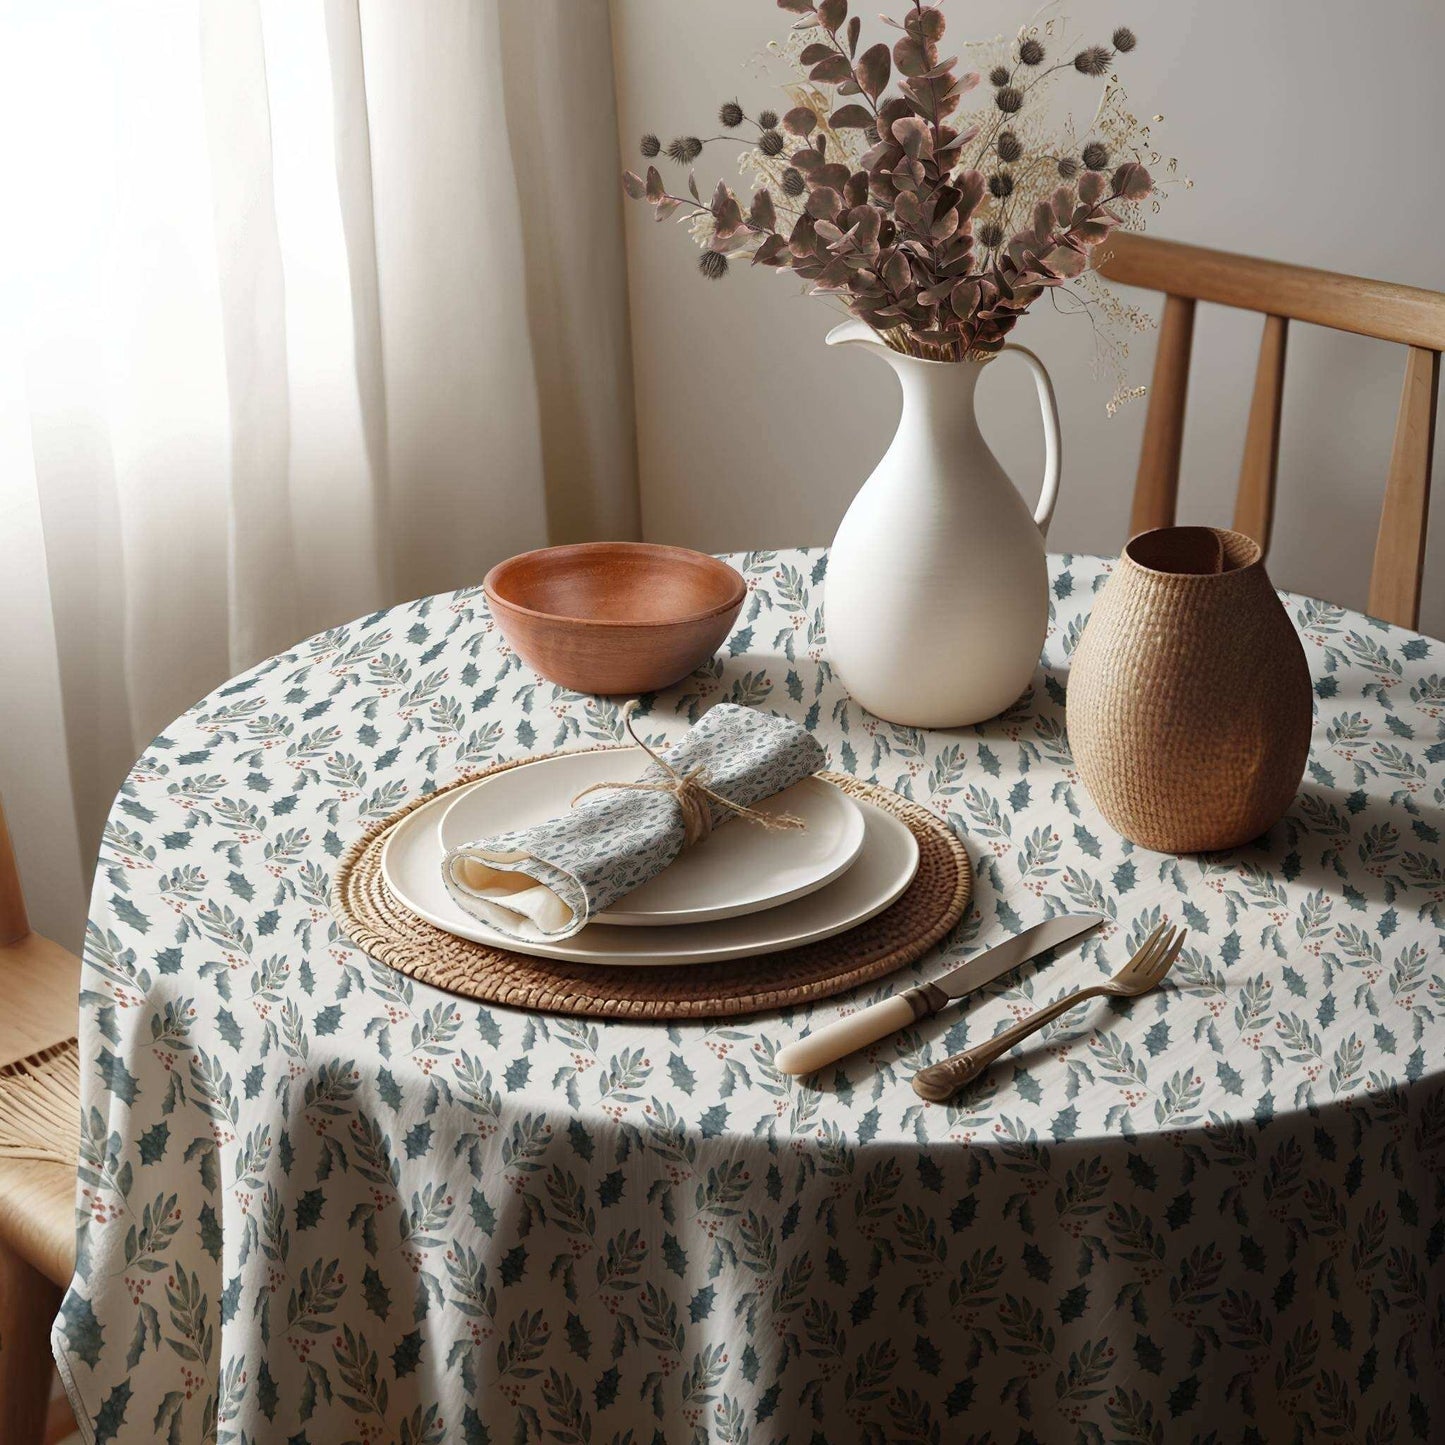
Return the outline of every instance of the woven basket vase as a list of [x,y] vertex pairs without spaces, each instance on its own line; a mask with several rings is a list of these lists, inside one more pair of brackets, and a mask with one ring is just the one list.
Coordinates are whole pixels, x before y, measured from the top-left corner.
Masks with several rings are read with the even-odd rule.
[[1299,635],[1267,576],[1258,544],[1240,533],[1201,527],[1174,527],[1144,533],[1132,539],[1097,601],[1072,660],[1067,692],[1067,732],[1076,766],[1091,797],[1114,830],[1143,847],[1172,854],[1222,850],[1248,842],[1275,824],[1294,800],[1307,760],[1312,731],[1312,686]]

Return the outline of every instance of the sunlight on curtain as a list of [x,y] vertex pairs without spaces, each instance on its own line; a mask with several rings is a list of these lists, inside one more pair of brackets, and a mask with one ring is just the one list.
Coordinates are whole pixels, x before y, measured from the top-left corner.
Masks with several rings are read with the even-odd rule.
[[333,117],[338,103],[365,113],[365,91],[348,87],[333,95],[325,19],[321,7],[269,0],[262,7],[272,145],[272,177],[281,264],[286,281],[284,316],[289,389],[292,514],[298,537],[326,537],[327,546],[305,550],[308,565],[298,570],[299,604],[305,615],[357,616],[387,592],[390,557],[377,543],[385,529],[384,494],[368,460],[354,359],[356,351],[346,241],[342,223]]
[[[19,554],[0,587],[0,778],[37,924],[76,944],[84,883],[116,785],[159,728],[231,674],[307,634],[406,597],[478,581],[491,561],[553,538],[637,535],[633,417],[606,0],[428,0],[165,0],[134,7],[69,0],[10,8],[0,21],[0,121],[16,204],[1,238],[0,511],[5,555]],[[549,215],[548,169],[568,188],[567,214]],[[568,221],[581,218],[586,244],[564,244]]]

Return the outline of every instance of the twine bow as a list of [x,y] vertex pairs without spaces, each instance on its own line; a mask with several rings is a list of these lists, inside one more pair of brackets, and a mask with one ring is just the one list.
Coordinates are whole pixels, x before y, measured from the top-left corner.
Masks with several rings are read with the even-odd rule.
[[804,820],[792,814],[765,813],[738,803],[713,790],[706,784],[706,768],[701,764],[685,773],[680,772],[636,733],[631,719],[639,704],[634,698],[624,706],[621,718],[630,737],[664,773],[665,777],[653,781],[599,782],[584,789],[571,799],[573,806],[591,793],[604,790],[649,791],[670,793],[677,801],[684,824],[684,848],[703,841],[711,834],[714,824],[710,803],[716,804],[727,813],[770,830],[799,829],[806,827]]

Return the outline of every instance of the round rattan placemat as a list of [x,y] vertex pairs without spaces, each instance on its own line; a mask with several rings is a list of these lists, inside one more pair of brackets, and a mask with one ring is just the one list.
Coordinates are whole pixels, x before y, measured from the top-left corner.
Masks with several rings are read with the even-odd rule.
[[[966,849],[950,829],[928,810],[887,789],[830,771],[821,775],[846,792],[894,814],[913,831],[920,849],[919,871],[906,891],[884,913],[835,938],[751,959],[671,967],[625,968],[540,959],[460,939],[414,916],[393,897],[384,882],[379,859],[388,834],[407,813],[438,796],[436,792],[419,797],[370,829],[346,852],[333,879],[331,908],[347,937],[370,956],[418,980],[464,996],[524,1009],[585,1016],[654,1021],[732,1017],[796,1005],[829,996],[882,976],[920,958],[959,923],[971,896],[972,872]],[[526,758],[456,780],[447,790],[534,759]]]

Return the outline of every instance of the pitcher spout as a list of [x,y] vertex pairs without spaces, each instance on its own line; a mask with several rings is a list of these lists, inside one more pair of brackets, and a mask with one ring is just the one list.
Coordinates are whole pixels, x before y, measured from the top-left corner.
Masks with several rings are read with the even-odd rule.
[[832,346],[855,344],[863,344],[887,350],[887,345],[873,328],[861,320],[854,318],[840,324],[831,329],[825,338],[825,344]]
[[958,360],[947,361],[914,354],[896,347],[873,327],[861,319],[853,318],[832,328],[824,338],[828,346],[860,345],[869,348],[897,373],[907,392],[909,387],[908,377],[927,378],[929,387],[958,396],[959,378],[970,378],[963,385],[969,389],[981,372],[983,363],[991,358],[971,355]]

